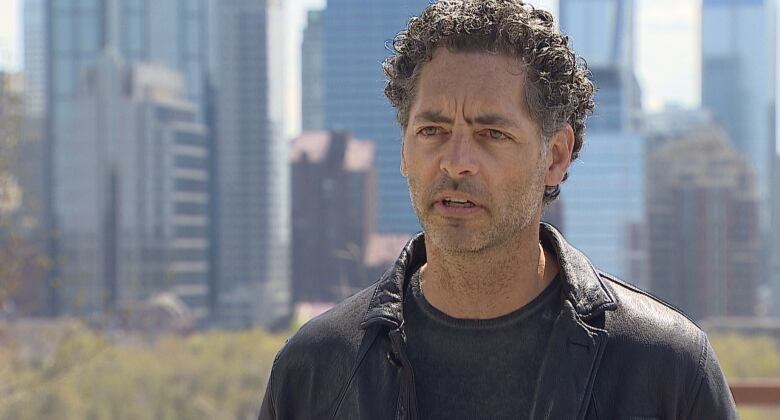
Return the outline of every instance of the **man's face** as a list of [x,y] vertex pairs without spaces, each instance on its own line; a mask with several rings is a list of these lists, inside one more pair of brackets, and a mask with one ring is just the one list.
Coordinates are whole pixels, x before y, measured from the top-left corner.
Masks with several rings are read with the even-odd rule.
[[502,244],[528,229],[538,229],[537,223],[541,213],[545,180],[555,181],[557,172],[550,176],[553,160],[542,141],[539,126],[531,119],[524,101],[525,73],[518,60],[504,56],[481,53],[452,53],[443,48],[436,51],[431,61],[424,64],[418,81],[416,98],[410,109],[409,120],[404,133],[401,171],[407,176],[411,199],[428,240],[441,249],[451,252],[476,252]]

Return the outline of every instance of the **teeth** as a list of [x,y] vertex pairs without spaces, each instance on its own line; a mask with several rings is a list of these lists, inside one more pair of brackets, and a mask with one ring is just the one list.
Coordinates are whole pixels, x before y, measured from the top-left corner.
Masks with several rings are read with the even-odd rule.
[[445,199],[443,200],[445,205],[451,207],[463,207],[467,208],[470,207],[474,207],[474,204],[466,200],[465,201],[449,199]]

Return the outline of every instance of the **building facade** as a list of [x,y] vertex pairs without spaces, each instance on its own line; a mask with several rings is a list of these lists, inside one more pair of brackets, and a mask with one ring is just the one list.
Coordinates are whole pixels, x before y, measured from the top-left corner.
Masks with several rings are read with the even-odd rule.
[[90,317],[109,312],[128,310],[157,292],[173,292],[188,305],[198,321],[203,322],[208,316],[208,243],[203,232],[208,223],[207,207],[210,195],[205,187],[208,178],[206,128],[198,122],[197,106],[185,99],[184,80],[177,72],[158,65],[127,64],[116,54],[105,52],[92,67],[85,68],[79,84],[79,93],[74,99],[71,117],[64,123],[69,129],[59,136],[58,146],[69,152],[56,154],[54,170],[56,196],[68,198],[56,201],[55,213],[58,217],[60,255],[59,298],[63,313]]
[[561,198],[565,201],[564,212],[564,221],[567,239],[589,256],[595,265],[632,283],[643,283],[641,278],[629,278],[631,263],[636,257],[637,248],[631,247],[637,226],[643,219],[645,181],[644,177],[643,138],[637,133],[593,131],[586,134],[585,145],[580,159],[571,165],[569,178],[562,186]]
[[[712,111],[715,121],[723,126],[737,152],[748,157],[756,171],[757,186],[760,202],[758,216],[762,234],[762,252],[761,267],[763,272],[772,272],[773,247],[772,228],[777,224],[772,219],[772,161],[777,149],[773,132],[774,116],[773,105],[775,92],[772,88],[775,76],[774,67],[776,52],[773,33],[776,19],[774,0],[703,0],[702,5],[701,46],[702,77],[701,82],[701,98],[702,106]],[[762,282],[780,292],[780,286],[767,275]],[[780,313],[779,305],[773,305],[773,312]]]
[[217,299],[219,325],[238,328],[259,324],[269,325],[289,314],[290,216],[289,170],[288,149],[282,131],[284,84],[275,82],[281,80],[283,44],[280,38],[282,31],[282,1],[231,0],[221,2],[216,10],[216,41],[219,67],[215,78],[218,150],[217,165],[218,214]]
[[360,138],[370,138],[376,142],[376,163],[378,178],[378,230],[384,232],[400,232],[411,233],[420,230],[418,221],[409,201],[407,185],[399,170],[400,158],[401,131],[396,121],[394,111],[383,94],[385,82],[381,64],[390,53],[386,43],[405,27],[411,17],[420,13],[428,4],[428,0],[402,0],[390,2],[383,0],[330,0],[323,13],[324,101],[325,128],[329,130],[349,130]]
[[[64,281],[62,275],[81,270],[77,267],[68,267],[77,261],[64,256],[80,252],[60,243],[60,230],[79,224],[65,218],[72,216],[60,212],[70,205],[69,197],[59,194],[66,189],[58,175],[62,165],[71,161],[70,151],[63,144],[63,138],[76,120],[85,118],[74,114],[78,108],[81,81],[88,68],[95,65],[101,55],[107,51],[126,63],[154,61],[184,74],[184,99],[195,103],[196,120],[204,122],[207,49],[202,47],[208,32],[206,0],[178,0],[162,2],[142,2],[134,0],[86,0],[77,2],[31,0],[24,3],[25,62],[27,98],[26,103],[25,142],[39,141],[41,145],[43,191],[39,200],[43,208],[42,237],[53,264],[48,275],[50,315],[64,314],[73,303],[62,302],[63,295],[73,294],[61,286]],[[96,268],[82,268],[95,272]]]
[[307,17],[307,25],[303,33],[301,61],[301,96],[301,107],[302,130],[307,131],[323,130],[325,123],[324,119],[323,94],[323,12],[319,10],[309,10]]
[[[772,153],[774,149],[774,142],[771,136],[772,115],[771,104],[774,93],[772,89],[774,75],[771,71],[775,58],[769,38],[771,21],[774,17],[770,10],[770,0],[704,0],[702,4],[702,75],[701,84],[702,106],[711,110],[716,122],[723,126],[736,150],[749,157],[757,172],[758,189],[763,201],[767,203]],[[762,226],[770,226],[766,208],[762,213]]]
[[585,59],[592,74],[592,79],[597,87],[596,98],[597,108],[587,124],[590,131],[609,131],[630,130],[634,128],[638,112],[641,108],[641,94],[634,69],[635,59],[635,23],[634,2],[618,0],[559,0],[559,20],[561,30],[568,36],[575,51]]
[[368,279],[364,264],[367,246],[374,227],[376,180],[374,166],[374,144],[370,141],[358,140],[343,132],[305,132],[291,144],[292,186],[293,260],[301,262],[292,266],[293,302],[339,302],[361,288],[377,279]]
[[565,202],[563,216],[567,238],[590,257],[595,265],[632,283],[643,284],[645,279],[637,265],[642,260],[643,249],[637,248],[642,242],[637,240],[637,234],[642,232],[644,198],[643,157],[643,139],[637,128],[637,116],[640,111],[640,93],[634,70],[634,3],[616,0],[561,0],[559,6],[561,30],[569,37],[575,51],[586,60],[597,89],[595,96],[596,108],[593,115],[588,118],[583,149],[580,158],[572,164],[569,179],[563,184],[561,197]]
[[758,294],[761,255],[758,216],[759,200],[754,171],[749,161],[733,149],[724,130],[711,125],[696,128],[680,136],[670,136],[651,153],[648,160],[647,210],[651,289],[655,294],[681,309],[695,320],[725,316],[750,316],[755,314]]

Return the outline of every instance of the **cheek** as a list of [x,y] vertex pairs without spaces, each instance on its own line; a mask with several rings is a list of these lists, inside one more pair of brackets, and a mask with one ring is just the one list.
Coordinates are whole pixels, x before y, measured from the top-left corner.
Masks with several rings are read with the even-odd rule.
[[485,175],[489,185],[495,185],[497,190],[503,191],[506,195],[517,195],[522,193],[530,188],[534,188],[538,184],[544,182],[545,170],[544,162],[523,162],[519,164],[517,160],[513,160],[494,165],[492,170],[487,170]]
[[407,144],[403,145],[402,160],[402,166],[408,176],[414,175],[419,176],[423,176],[430,171],[433,167],[435,159],[426,152],[423,147]]

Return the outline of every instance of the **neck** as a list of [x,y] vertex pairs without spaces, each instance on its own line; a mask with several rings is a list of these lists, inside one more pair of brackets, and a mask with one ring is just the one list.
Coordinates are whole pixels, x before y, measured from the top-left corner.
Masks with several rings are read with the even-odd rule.
[[546,251],[539,242],[538,228],[534,227],[533,232],[527,232],[503,244],[477,252],[450,254],[426,242],[427,263],[421,268],[421,287],[426,298],[433,306],[450,316],[462,319],[490,319],[510,313],[524,306],[541,293],[550,283],[558,272],[557,262],[552,254]]

